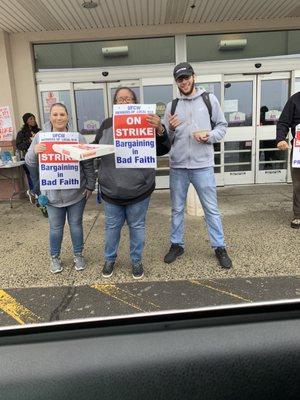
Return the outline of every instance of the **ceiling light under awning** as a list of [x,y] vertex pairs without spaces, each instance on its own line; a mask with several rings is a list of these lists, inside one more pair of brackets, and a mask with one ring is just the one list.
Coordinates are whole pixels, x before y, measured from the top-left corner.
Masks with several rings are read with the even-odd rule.
[[114,47],[104,47],[102,48],[102,52],[103,56],[108,57],[113,57],[124,56],[128,54],[128,46],[118,46]]
[[228,50],[240,50],[245,48],[247,44],[247,39],[229,39],[227,40],[221,40],[219,43],[219,50],[223,50],[221,51]]
[[92,9],[97,7],[98,5],[97,3],[92,0],[90,1],[84,1],[82,4],[83,7],[87,9]]

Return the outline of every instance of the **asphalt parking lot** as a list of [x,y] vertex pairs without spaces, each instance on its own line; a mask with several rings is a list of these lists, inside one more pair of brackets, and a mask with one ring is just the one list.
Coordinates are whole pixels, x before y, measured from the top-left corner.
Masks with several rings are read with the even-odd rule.
[[300,296],[299,271],[299,257],[298,253],[300,232],[290,228],[292,197],[291,184],[224,187],[218,189],[219,202],[228,249],[234,265],[232,270],[226,271],[219,268],[213,252],[209,245],[203,218],[186,215],[186,250],[183,256],[171,265],[163,264],[163,257],[169,247],[170,207],[168,190],[157,191],[153,194],[147,220],[147,233],[144,260],[145,276],[139,281],[133,281],[130,268],[127,226],[123,228],[122,236],[115,274],[109,280],[102,277],[104,234],[104,220],[102,206],[97,204],[94,195],[86,208],[84,217],[85,239],[85,253],[88,263],[87,270],[76,272],[73,266],[69,233],[66,228],[62,253],[64,272],[53,276],[49,271],[48,244],[48,220],[25,199],[15,201],[12,210],[6,202],[0,202],[0,232],[1,236],[0,249],[1,254],[0,265],[1,288],[0,293],[0,326],[70,319],[168,310],[193,308],[249,302],[294,298]]

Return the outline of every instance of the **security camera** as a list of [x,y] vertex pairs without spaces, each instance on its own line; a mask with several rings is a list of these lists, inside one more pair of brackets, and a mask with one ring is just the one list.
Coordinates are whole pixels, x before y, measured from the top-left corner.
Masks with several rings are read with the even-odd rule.
[[263,65],[260,63],[256,63],[255,66],[257,69],[261,67]]
[[109,75],[109,72],[107,71],[103,71],[102,74],[105,78],[106,77]]

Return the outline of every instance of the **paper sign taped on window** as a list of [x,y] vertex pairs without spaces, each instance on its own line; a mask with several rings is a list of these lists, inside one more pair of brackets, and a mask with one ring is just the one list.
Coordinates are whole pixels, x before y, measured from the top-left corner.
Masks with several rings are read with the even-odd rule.
[[245,122],[246,118],[246,117],[245,113],[239,112],[236,112],[229,114],[229,122],[235,123],[244,122]]
[[100,124],[99,121],[95,120],[88,120],[84,122],[83,127],[84,129],[92,131],[100,128]]
[[265,120],[268,121],[277,121],[279,119],[281,112],[278,110],[268,110],[270,111],[266,112],[265,116]]
[[238,100],[236,99],[234,100],[225,100],[224,103],[224,112],[230,112],[228,113],[234,112],[238,112]]

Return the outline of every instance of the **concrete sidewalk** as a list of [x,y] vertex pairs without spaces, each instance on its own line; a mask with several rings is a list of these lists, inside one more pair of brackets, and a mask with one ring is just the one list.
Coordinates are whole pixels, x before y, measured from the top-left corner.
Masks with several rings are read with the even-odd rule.
[[[153,194],[147,220],[147,232],[144,259],[145,276],[142,281],[158,281],[248,277],[299,276],[299,249],[300,231],[289,228],[292,215],[292,185],[277,185],[236,186],[218,189],[219,203],[223,218],[223,222],[228,251],[233,261],[234,269],[226,271],[219,268],[214,253],[210,247],[203,218],[186,216],[186,252],[175,263],[168,265],[163,263],[163,258],[170,245],[169,241],[170,211],[169,190],[157,191]],[[49,272],[48,239],[48,220],[44,218],[38,209],[30,204],[27,199],[15,201],[11,210],[7,202],[0,203],[0,276],[2,288],[42,287],[68,285],[89,285],[97,283],[125,283],[132,282],[129,254],[128,228],[124,226],[114,277],[105,280],[100,273],[103,265],[104,227],[103,207],[98,205],[94,194],[89,202],[84,215],[84,223],[86,243],[85,254],[88,261],[87,270],[80,272],[75,271],[72,265],[72,257],[70,237],[66,226],[62,252],[64,270],[61,274],[53,275]]]

